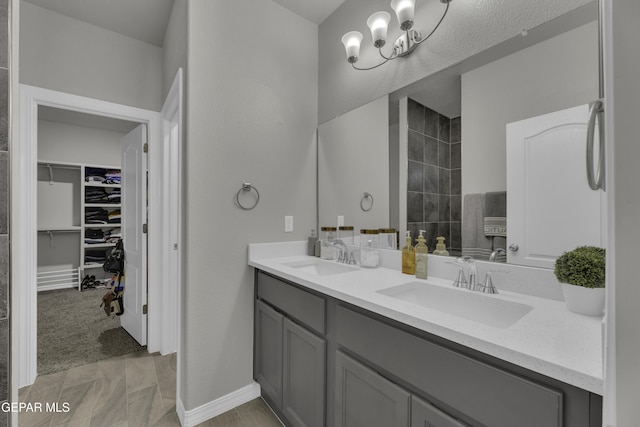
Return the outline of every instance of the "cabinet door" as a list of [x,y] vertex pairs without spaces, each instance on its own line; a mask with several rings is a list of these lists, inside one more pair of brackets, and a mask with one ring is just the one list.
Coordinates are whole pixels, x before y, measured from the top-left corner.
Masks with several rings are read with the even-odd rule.
[[261,386],[262,394],[270,398],[277,407],[281,408],[282,402],[282,348],[283,316],[261,301],[256,301],[256,312],[255,317],[256,321],[255,342],[255,376],[257,381]]
[[335,393],[336,415],[336,427],[408,427],[409,422],[410,394],[404,390],[353,359],[338,351],[336,355],[336,388]]
[[415,396],[412,397],[411,418],[411,427],[465,427],[466,425],[446,414],[427,402]]
[[283,403],[282,408],[287,418],[295,427],[324,427],[325,413],[325,341],[285,317],[284,321],[283,358]]

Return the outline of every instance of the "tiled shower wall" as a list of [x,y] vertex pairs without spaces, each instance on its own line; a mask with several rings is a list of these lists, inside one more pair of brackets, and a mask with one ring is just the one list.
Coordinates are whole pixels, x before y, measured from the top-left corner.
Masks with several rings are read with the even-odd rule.
[[[0,0],[0,402],[8,400],[8,385],[9,337],[8,300],[9,276],[9,241],[8,237],[9,227],[8,217],[9,203],[8,183],[9,179],[8,136],[9,87],[8,54],[8,0]],[[8,416],[6,412],[0,411],[0,427],[8,425]]]
[[448,250],[453,255],[460,254],[461,248],[461,117],[451,119],[409,98],[408,103],[408,183],[407,206],[407,224],[415,243],[419,229],[425,230],[427,243],[430,253],[435,249],[436,237],[443,236]]

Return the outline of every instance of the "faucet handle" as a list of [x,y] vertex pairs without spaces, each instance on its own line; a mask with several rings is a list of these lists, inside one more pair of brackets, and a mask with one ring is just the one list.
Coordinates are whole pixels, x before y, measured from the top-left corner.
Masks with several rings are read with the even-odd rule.
[[[498,290],[493,283],[492,279],[492,271],[487,271],[485,278],[484,283],[477,286],[476,290],[480,292],[494,294],[499,294]],[[493,273],[500,274],[510,273],[510,270],[505,270],[501,271],[494,271]]]
[[457,259],[456,262],[447,261],[444,263],[454,265],[458,268],[458,273],[457,277],[453,283],[454,288],[455,287],[461,287],[466,288],[468,287],[468,283],[464,273],[464,266],[465,265],[461,264]]

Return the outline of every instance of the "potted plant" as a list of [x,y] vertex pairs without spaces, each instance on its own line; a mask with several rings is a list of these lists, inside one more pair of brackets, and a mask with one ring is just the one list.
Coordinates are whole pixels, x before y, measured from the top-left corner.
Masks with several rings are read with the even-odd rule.
[[556,277],[561,284],[567,309],[576,313],[593,316],[598,316],[603,314],[605,298],[605,281],[606,249],[594,246],[582,246],[565,253],[556,260],[554,271]]

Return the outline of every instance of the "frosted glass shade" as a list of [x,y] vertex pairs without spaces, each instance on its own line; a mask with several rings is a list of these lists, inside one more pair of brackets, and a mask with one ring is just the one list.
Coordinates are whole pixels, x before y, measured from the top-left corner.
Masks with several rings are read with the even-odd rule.
[[415,7],[415,0],[391,0],[391,7],[396,14],[401,30],[405,31],[410,29],[412,27],[413,23]]
[[387,36],[388,26],[391,19],[390,14],[384,11],[380,11],[373,14],[368,18],[367,23],[368,27],[370,28],[374,45],[377,48],[384,46]]
[[358,59],[361,42],[363,38],[363,34],[357,31],[352,31],[345,34],[342,38],[342,42],[344,45],[346,52],[347,58],[350,63],[355,63]]

